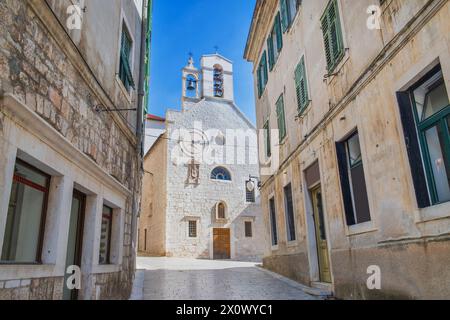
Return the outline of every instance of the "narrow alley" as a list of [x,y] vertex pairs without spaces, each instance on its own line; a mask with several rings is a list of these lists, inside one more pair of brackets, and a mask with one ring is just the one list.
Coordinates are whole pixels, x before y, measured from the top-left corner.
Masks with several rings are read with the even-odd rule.
[[132,300],[268,300],[314,300],[323,299],[318,291],[313,295],[306,293],[303,286],[293,281],[260,268],[256,263],[252,263],[231,261],[203,260],[175,258],[149,258],[139,257],[137,261],[137,269],[135,283],[133,289]]

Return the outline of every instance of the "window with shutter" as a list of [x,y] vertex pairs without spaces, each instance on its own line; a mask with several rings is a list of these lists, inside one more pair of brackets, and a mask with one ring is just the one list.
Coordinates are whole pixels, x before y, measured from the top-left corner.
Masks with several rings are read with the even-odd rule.
[[268,81],[267,60],[267,56],[266,51],[264,51],[259,64],[257,72],[257,80],[258,94],[259,98],[261,97],[264,91],[266,85]]
[[267,84],[268,80],[267,60],[267,56],[266,52],[264,52],[263,57],[263,87],[264,89]]
[[267,42],[267,44],[269,55],[268,53],[269,61],[269,70],[272,71],[274,66],[274,52],[273,39],[272,35],[269,35]]
[[364,169],[358,132],[354,132],[347,140],[337,143],[337,155],[340,174],[341,186],[347,222],[347,225],[353,225],[371,221],[369,205]]
[[297,240],[296,239],[296,232],[295,223],[294,212],[293,203],[292,188],[291,183],[284,188],[285,204],[285,213],[286,225],[287,239],[289,242]]
[[281,17],[280,12],[278,12],[271,32],[268,37],[267,42],[269,58],[269,67],[271,72],[276,63],[280,52],[281,52],[283,44],[282,35]]
[[282,34],[281,19],[280,13],[278,13],[276,17],[275,24],[275,31],[277,43],[277,49],[278,53],[282,51],[281,50],[283,46]]
[[298,107],[298,111],[300,115],[305,109],[308,105],[310,101],[308,92],[306,72],[305,60],[303,56],[296,68],[295,73],[295,82],[297,99]]
[[299,2],[298,0],[280,0],[280,8],[281,16],[282,32],[286,32],[292,24],[296,15],[298,10]]
[[271,147],[270,128],[270,124],[269,120],[267,120],[264,125],[264,135],[265,143],[266,157],[269,158],[271,157]]
[[286,32],[289,26],[289,22],[288,6],[287,1],[289,0],[280,0],[280,4],[281,18],[283,32]]
[[329,73],[332,73],[336,67],[343,57],[345,52],[343,44],[343,40],[340,20],[339,15],[339,11],[338,4],[336,0],[330,0],[330,1],[321,19],[321,23],[324,40],[324,44],[327,63],[327,68]]
[[281,95],[278,100],[276,104],[277,117],[278,121],[279,137],[281,143],[286,136],[286,128],[285,119],[284,100],[283,95]]
[[[445,82],[444,76],[440,65],[438,65],[427,74],[417,83],[410,88],[409,92],[410,96],[404,98],[402,116],[407,116],[411,109],[414,117],[408,140],[407,145],[416,155],[410,156],[411,168],[414,168],[413,176],[418,176],[414,178],[415,187],[419,206],[422,207],[450,202],[450,101]],[[425,170],[427,183],[423,184],[423,179],[418,179]],[[421,148],[421,153],[413,147],[417,140]],[[404,131],[408,130],[406,119],[402,119],[404,126]]]
[[128,32],[124,24],[123,26],[121,40],[120,58],[119,73],[119,77],[128,92],[131,88],[135,89],[135,84],[132,76],[132,72],[130,64],[131,51],[132,47],[132,42]]
[[276,213],[275,199],[273,198],[272,197],[269,201],[270,220],[271,230],[271,234],[272,246],[277,246],[278,244],[277,220]]

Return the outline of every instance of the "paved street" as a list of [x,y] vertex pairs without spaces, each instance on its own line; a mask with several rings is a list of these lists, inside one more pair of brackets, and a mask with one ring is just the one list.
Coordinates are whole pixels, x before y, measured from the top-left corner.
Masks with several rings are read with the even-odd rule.
[[255,263],[228,261],[217,261],[171,258],[138,258],[136,278],[131,299],[138,300],[142,299],[147,300],[242,300],[313,300],[317,298],[305,293],[297,283],[258,268]]

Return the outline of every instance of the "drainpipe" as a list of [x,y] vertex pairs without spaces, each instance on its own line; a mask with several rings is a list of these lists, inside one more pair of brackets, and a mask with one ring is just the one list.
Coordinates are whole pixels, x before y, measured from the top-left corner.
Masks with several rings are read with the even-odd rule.
[[[136,150],[138,155],[138,165],[140,172],[138,182],[143,175],[143,150],[142,146],[143,142],[143,107],[145,92],[145,59],[147,50],[146,45],[146,39],[148,24],[148,10],[149,0],[143,0],[142,7],[142,21],[141,28],[140,51],[139,81],[138,86],[138,100],[137,113],[136,126],[137,146]],[[137,250],[137,238],[136,240],[137,221],[139,214],[139,207],[138,200],[133,195],[132,210],[132,221],[131,240],[135,250]],[[137,186],[135,185],[135,191]]]

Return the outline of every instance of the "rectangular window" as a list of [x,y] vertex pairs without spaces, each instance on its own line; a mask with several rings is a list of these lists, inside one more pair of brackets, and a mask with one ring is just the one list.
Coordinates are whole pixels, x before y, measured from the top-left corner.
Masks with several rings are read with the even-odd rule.
[[282,24],[283,32],[286,32],[287,30],[291,25],[296,15],[298,10],[299,2],[298,0],[280,0],[280,7]]
[[47,204],[49,192],[50,177],[37,169],[19,160],[16,161],[10,199],[7,215],[5,232],[1,257],[1,261],[7,263],[41,263],[41,252],[44,233]]
[[247,238],[251,238],[252,236],[252,222],[248,221],[246,221],[245,224],[245,237]]
[[277,224],[276,214],[275,201],[273,197],[269,202],[269,210],[270,218],[271,234],[272,246],[277,246],[278,244]]
[[347,221],[348,226],[367,222],[371,220],[364,170],[358,133],[356,132],[349,138],[346,141],[337,143],[337,147],[338,163],[340,172],[341,184]]
[[197,221],[193,220],[190,221],[188,226],[189,230],[189,237],[192,238],[196,238],[197,236]]
[[309,104],[310,101],[308,92],[307,83],[306,71],[304,55],[300,61],[295,70],[295,83],[298,107],[298,114],[302,114],[303,112]]
[[422,208],[450,201],[450,103],[441,68],[439,64],[407,92],[398,93],[404,131],[417,199],[419,207]]
[[296,231],[295,227],[294,210],[293,205],[292,190],[291,183],[284,188],[285,202],[285,209],[286,223],[287,237],[288,241],[295,241],[296,239]]
[[132,41],[128,31],[126,30],[125,23],[123,23],[123,26],[121,39],[120,54],[119,77],[128,92],[131,88],[135,89],[135,84],[133,79],[131,66],[130,65],[131,61],[132,45]]
[[282,33],[281,19],[280,12],[278,12],[271,32],[269,35],[267,42],[268,46],[269,62],[269,68],[271,72],[275,64],[281,51],[283,46]]
[[144,251],[148,250],[147,249],[147,229],[144,229]]
[[333,73],[335,68],[344,56],[345,51],[344,48],[343,39],[340,20],[339,14],[339,10],[337,0],[330,0],[323,15],[321,19],[321,23],[324,41],[325,50],[327,65],[327,67],[329,74]]
[[264,133],[265,143],[266,157],[269,158],[271,157],[271,136],[270,123],[268,119],[264,125]]
[[266,51],[264,51],[259,64],[257,72],[257,78],[258,94],[259,98],[261,97],[265,89],[266,85],[268,81],[267,59],[267,56]]
[[279,136],[279,141],[282,142],[286,136],[287,133],[286,128],[285,114],[284,103],[284,99],[283,94],[282,94],[276,103],[277,118],[278,122]]
[[112,227],[113,213],[113,209],[105,205],[103,207],[102,215],[101,232],[100,245],[99,260],[99,264],[111,264],[110,257],[111,241]]

